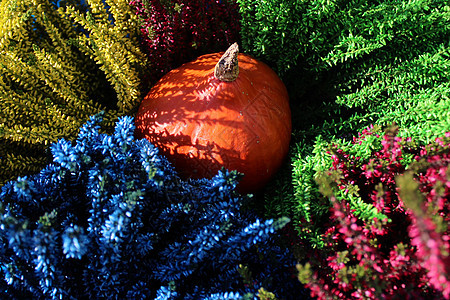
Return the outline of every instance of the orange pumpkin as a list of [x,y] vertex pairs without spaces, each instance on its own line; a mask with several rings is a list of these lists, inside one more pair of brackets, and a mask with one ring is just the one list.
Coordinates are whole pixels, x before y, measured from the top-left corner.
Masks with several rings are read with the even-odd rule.
[[136,137],[141,138],[145,137],[162,151],[180,173],[186,177],[197,178],[214,176],[221,167],[231,170],[237,170],[245,175],[239,185],[240,192],[254,192],[263,187],[280,166],[288,151],[291,133],[291,116],[287,91],[284,85],[275,72],[265,64],[247,55],[238,53],[238,47],[235,43],[224,53],[207,54],[168,73],[154,86],[141,103],[136,118]]

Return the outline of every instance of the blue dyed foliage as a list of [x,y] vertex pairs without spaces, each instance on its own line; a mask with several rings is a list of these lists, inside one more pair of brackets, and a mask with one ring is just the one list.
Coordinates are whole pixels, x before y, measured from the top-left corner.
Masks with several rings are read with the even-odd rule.
[[76,142],[62,140],[51,146],[53,162],[35,176],[25,177],[8,183],[2,187],[0,209],[0,274],[3,278],[0,284],[0,294],[3,298],[70,299],[253,299],[258,297],[258,289],[262,288],[286,299],[300,299],[303,289],[289,271],[295,262],[284,247],[278,247],[275,242],[276,231],[284,226],[289,220],[284,218],[277,220],[260,220],[249,211],[242,209],[242,204],[251,199],[234,192],[239,174],[222,170],[211,180],[182,180],[165,158],[159,155],[157,149],[146,140],[133,140],[133,118],[123,117],[118,121],[113,135],[101,134],[98,127],[102,117],[97,114],[82,128]]

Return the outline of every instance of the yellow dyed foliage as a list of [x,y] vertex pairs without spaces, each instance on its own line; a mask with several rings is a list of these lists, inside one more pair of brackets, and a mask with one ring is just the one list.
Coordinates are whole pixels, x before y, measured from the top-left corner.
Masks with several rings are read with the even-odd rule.
[[36,172],[46,164],[50,156],[48,146],[60,138],[75,139],[80,126],[92,115],[101,111],[106,112],[105,129],[112,125],[119,116],[133,113],[141,100],[141,78],[146,65],[146,58],[139,48],[139,20],[127,0],[87,0],[85,4],[72,0],[63,1],[49,0],[1,0],[0,7],[0,185],[16,177]]

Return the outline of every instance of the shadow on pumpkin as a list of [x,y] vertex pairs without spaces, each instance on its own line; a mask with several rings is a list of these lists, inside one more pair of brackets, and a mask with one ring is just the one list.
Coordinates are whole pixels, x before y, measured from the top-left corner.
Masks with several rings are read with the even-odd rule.
[[[289,104],[283,107],[278,107],[270,100],[272,96],[285,92],[284,85],[279,86],[270,81],[274,78],[266,75],[273,70],[246,55],[239,54],[240,73],[238,80],[231,82],[222,82],[214,77],[214,67],[222,54],[204,55],[196,60],[166,74],[152,89],[144,99],[136,117],[136,137],[141,138],[145,137],[156,146],[172,161],[179,172],[187,178],[213,177],[223,165],[230,170],[237,170],[248,175],[243,178],[241,185],[259,187],[264,180],[267,161],[258,161],[258,154],[249,161],[247,155],[260,141],[260,137],[265,135],[268,128],[274,127],[279,128],[281,139],[290,139],[290,126],[286,125],[282,118],[290,118]],[[288,152],[280,145],[266,145],[262,142],[262,150],[273,147],[275,151]]]
[[[162,135],[150,140],[155,146],[159,148],[162,154],[168,157],[182,177],[187,178],[192,178],[196,179],[205,177],[210,178],[216,175],[223,165],[231,165],[237,169],[241,169],[244,165],[245,160],[241,159],[238,151],[222,147],[213,141],[208,141],[205,145],[198,142],[193,142],[190,136],[181,134],[175,135],[168,135],[162,134]],[[188,147],[187,152],[183,148]]]

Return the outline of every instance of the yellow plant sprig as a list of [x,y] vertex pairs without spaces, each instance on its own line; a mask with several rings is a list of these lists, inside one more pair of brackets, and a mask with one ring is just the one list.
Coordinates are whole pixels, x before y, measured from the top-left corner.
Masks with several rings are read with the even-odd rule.
[[[145,66],[146,60],[144,55],[136,44],[137,40],[125,39],[123,31],[123,23],[115,24],[111,24],[111,21],[104,18],[99,19],[93,14],[89,12],[85,15],[81,14],[72,7],[68,7],[65,12],[89,32],[89,36],[80,36],[77,41],[80,48],[84,53],[94,59],[116,91],[118,98],[118,106],[120,111],[125,112],[130,111],[138,105],[140,101],[140,82],[138,74],[135,70]],[[102,3],[98,1],[88,1],[93,8],[93,12],[97,14],[103,9],[105,16],[107,12]],[[126,8],[130,14],[132,11],[131,7],[127,6]]]
[[124,0],[111,1],[89,0],[84,4],[69,0],[60,3],[62,7],[58,7],[49,0],[0,0],[0,185],[18,175],[38,170],[49,156],[48,145],[60,138],[74,139],[81,125],[92,115],[102,110],[105,111],[104,128],[112,127],[119,116],[132,113],[137,107],[141,99],[141,82],[140,77],[146,65],[145,56],[139,48],[139,23],[132,7]]
[[31,157],[26,155],[16,154],[11,153],[9,150],[10,147],[2,147],[0,144],[0,153],[6,153],[6,155],[0,159],[0,178],[7,178],[11,177],[11,174],[21,174],[34,173],[38,172],[42,165],[45,164],[46,160],[45,156],[39,156]]
[[1,1],[0,6],[0,49],[2,49],[6,46],[8,46],[8,43],[11,39],[24,37],[20,35],[24,32],[25,23],[28,21],[32,14],[32,9],[23,6],[19,0],[18,2],[12,1]]

